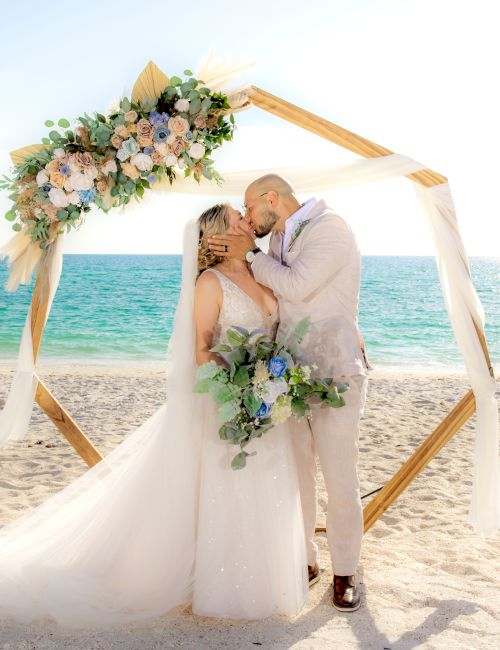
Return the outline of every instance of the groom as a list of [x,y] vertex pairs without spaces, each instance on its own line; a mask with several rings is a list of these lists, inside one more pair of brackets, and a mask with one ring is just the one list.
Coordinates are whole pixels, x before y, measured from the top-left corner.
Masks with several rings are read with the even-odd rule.
[[216,236],[209,241],[211,249],[219,255],[247,260],[257,281],[273,290],[279,301],[280,321],[278,339],[305,317],[310,317],[311,326],[301,346],[301,353],[311,365],[317,365],[317,375],[347,381],[351,388],[343,394],[346,404],[340,408],[317,409],[311,421],[291,418],[292,438],[298,471],[306,538],[310,586],[320,579],[316,545],[314,541],[317,502],[316,493],[316,453],[319,457],[328,495],[327,534],[334,572],[333,589],[333,606],[342,611],[354,611],[360,607],[359,591],[355,577],[360,555],[363,532],[363,514],[357,470],[359,423],[366,399],[368,366],[358,325],[358,305],[360,278],[360,253],[351,227],[321,200],[311,199],[301,205],[295,197],[293,189],[285,179],[275,174],[270,174],[257,179],[245,191],[245,216],[258,238],[272,232],[268,254],[263,253],[246,231],[236,235]]

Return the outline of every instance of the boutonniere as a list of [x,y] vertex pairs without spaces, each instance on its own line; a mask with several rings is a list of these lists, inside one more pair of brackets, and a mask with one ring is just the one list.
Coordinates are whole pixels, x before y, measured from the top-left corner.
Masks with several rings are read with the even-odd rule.
[[287,252],[289,252],[293,244],[300,234],[304,228],[311,220],[312,219],[306,219],[300,223],[294,232],[292,236],[289,244],[287,250]]

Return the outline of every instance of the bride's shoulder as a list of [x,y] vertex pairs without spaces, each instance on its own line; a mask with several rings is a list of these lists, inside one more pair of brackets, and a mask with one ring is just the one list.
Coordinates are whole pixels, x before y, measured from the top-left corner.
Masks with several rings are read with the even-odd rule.
[[204,293],[217,294],[217,295],[221,293],[221,284],[217,274],[214,268],[210,268],[203,271],[199,276],[196,282],[196,287],[197,293]]

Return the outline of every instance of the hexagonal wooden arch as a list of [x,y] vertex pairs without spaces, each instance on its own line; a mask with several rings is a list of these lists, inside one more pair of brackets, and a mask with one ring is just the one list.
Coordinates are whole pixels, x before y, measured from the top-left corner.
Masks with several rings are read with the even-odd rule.
[[[364,509],[364,528],[366,532],[441,449],[475,412],[476,408],[474,393],[470,389],[428,437]],[[236,110],[255,106],[328,140],[365,158],[385,156],[394,152],[382,146],[252,85],[239,92],[245,97]],[[35,397],[36,402],[90,467],[102,460],[102,456],[65,409],[52,394],[43,382],[39,380]],[[47,314],[48,278],[38,275],[32,298],[32,319],[31,324],[34,360],[37,358]],[[148,92],[147,80],[152,85],[155,79],[169,79],[150,61],[134,86],[132,97]],[[406,175],[409,179],[426,187],[447,183],[447,178],[429,168]],[[491,375],[494,374],[481,324],[473,322]],[[27,148],[13,153],[13,160],[16,154],[26,155]],[[317,527],[316,531],[325,531],[324,527]]]

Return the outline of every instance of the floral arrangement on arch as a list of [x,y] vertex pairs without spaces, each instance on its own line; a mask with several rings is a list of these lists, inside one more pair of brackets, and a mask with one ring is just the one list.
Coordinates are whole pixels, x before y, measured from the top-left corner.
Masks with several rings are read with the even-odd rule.
[[[226,94],[212,91],[188,69],[184,71],[185,79],[175,76],[169,79],[155,67],[156,75],[157,97],[143,96],[136,89],[142,77],[137,80],[131,99],[124,97],[117,108],[108,115],[97,113],[76,118],[76,127],[71,130],[69,120],[59,119],[56,129],[53,121],[47,120],[44,124],[51,129],[47,137],[42,139],[42,144],[27,148],[28,154],[15,164],[13,176],[0,181],[0,189],[7,189],[14,205],[5,215],[6,219],[13,222],[12,229],[17,232],[22,230],[44,250],[63,232],[80,226],[92,203],[107,213],[113,207],[127,204],[134,196],[138,201],[153,184],[167,178],[172,184],[179,172],[198,181],[203,177],[220,183],[222,178],[214,168],[212,152],[233,137],[234,120]],[[152,70],[147,67],[142,74]]]

